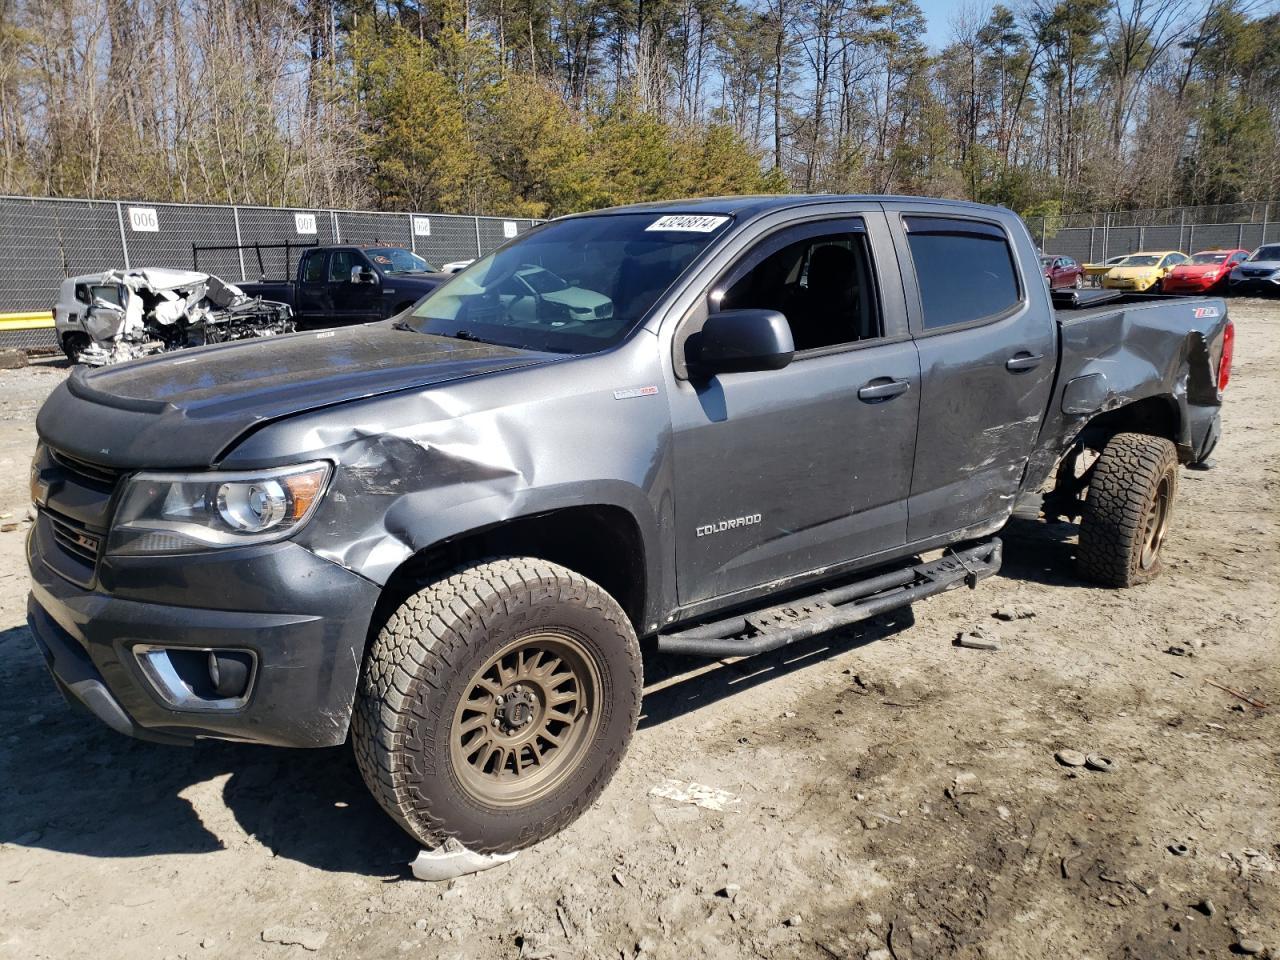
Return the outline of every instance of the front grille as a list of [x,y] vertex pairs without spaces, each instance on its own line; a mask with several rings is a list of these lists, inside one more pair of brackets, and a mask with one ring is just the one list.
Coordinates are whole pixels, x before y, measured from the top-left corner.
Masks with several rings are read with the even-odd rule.
[[121,472],[113,468],[97,465],[68,455],[53,448],[49,448],[49,455],[53,461],[71,473],[76,474],[78,478],[87,480],[98,486],[113,488],[118,481]]
[[102,546],[102,536],[71,519],[47,510],[45,514],[50,522],[54,539],[63,550],[92,567],[96,565]]

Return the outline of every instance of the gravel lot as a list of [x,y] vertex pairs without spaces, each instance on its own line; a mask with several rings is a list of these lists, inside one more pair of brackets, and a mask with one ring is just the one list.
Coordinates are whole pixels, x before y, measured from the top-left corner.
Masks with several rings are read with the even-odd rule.
[[[20,523],[0,538],[0,957],[20,958],[585,957],[975,958],[1223,956],[1256,947],[1280,958],[1280,563],[1280,301],[1235,300],[1236,362],[1216,471],[1184,472],[1162,580],[1121,593],[1084,586],[1070,572],[1075,528],[1016,519],[1006,528],[1006,570],[974,591],[955,591],[875,624],[749,660],[710,664],[649,655],[642,727],[619,775],[593,810],[567,831],[495,870],[440,886],[405,879],[415,850],[366,795],[348,749],[302,752],[208,742],[187,750],[129,741],[67,708],[54,691],[25,628],[27,471],[39,403],[67,372],[51,361],[0,378],[0,524]],[[1112,773],[1067,769],[1053,758],[1063,748],[1112,756]],[[1001,642],[996,653],[953,647],[956,633],[980,626]],[[702,806],[654,794],[687,795],[691,783],[714,789]],[[1210,679],[1272,705],[1261,710],[1207,683]]]

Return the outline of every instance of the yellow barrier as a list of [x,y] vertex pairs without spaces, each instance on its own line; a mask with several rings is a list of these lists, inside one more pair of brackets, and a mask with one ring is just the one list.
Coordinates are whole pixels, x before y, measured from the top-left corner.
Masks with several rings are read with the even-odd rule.
[[51,311],[33,311],[29,312],[0,313],[0,332],[52,328],[54,324],[53,316]]

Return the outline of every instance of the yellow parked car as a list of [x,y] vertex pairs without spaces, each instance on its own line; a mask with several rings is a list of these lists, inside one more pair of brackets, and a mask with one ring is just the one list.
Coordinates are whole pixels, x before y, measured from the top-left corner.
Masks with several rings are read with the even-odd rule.
[[1084,276],[1094,285],[1098,285],[1108,272],[1122,261],[1127,258],[1127,254],[1112,257],[1101,263],[1083,263]]
[[1142,292],[1158,292],[1163,278],[1171,272],[1173,268],[1188,261],[1189,257],[1179,251],[1161,251],[1157,252],[1140,252],[1129,255],[1107,271],[1102,280],[1102,288]]

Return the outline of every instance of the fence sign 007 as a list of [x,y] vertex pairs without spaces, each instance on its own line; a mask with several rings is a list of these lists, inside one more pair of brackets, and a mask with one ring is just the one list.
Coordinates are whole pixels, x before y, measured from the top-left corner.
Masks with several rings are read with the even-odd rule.
[[313,235],[317,234],[316,218],[315,214],[311,213],[294,213],[296,234],[303,235]]
[[158,232],[159,228],[156,209],[149,207],[131,207],[128,210],[131,229],[136,232]]

